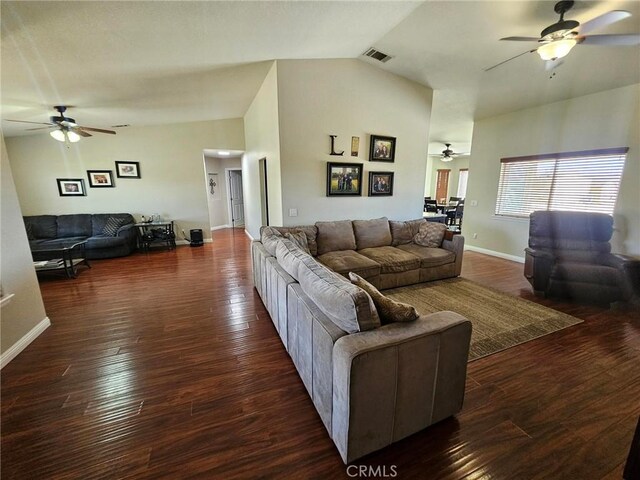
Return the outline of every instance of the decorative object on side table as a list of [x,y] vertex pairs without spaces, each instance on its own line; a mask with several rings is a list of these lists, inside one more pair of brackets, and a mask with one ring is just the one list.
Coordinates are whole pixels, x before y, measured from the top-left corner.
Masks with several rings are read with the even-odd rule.
[[86,191],[83,179],[63,179],[60,178],[56,179],[60,196],[86,196]]
[[378,161],[395,162],[396,137],[392,137],[375,135],[371,135],[369,161]]
[[117,177],[120,178],[141,178],[139,162],[115,161]]
[[89,186],[93,188],[110,188],[115,186],[113,179],[113,172],[110,170],[87,170],[88,177],[89,181]]
[[393,190],[394,172],[369,172],[369,189],[368,196],[393,196]]
[[359,163],[343,163],[327,162],[327,196],[360,196],[362,184],[362,168],[363,164]]

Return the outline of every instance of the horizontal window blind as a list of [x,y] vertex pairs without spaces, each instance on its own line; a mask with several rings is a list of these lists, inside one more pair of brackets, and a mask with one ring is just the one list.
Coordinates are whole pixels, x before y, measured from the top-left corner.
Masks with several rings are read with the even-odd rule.
[[496,215],[528,217],[531,212],[538,210],[563,210],[597,212],[609,214],[613,213],[622,176],[627,148],[598,151],[578,152],[572,154],[542,155],[538,158],[526,157],[502,159],[496,207]]

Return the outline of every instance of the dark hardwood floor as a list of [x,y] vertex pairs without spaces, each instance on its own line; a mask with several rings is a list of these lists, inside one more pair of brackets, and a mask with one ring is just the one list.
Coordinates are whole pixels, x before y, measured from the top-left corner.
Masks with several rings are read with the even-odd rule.
[[[81,271],[76,281],[50,277],[41,279],[42,294],[52,326],[1,371],[1,474],[3,479],[175,478],[350,478],[251,283],[249,241],[242,230],[215,231],[213,243],[200,248],[185,247],[93,262],[93,269]],[[620,479],[640,410],[640,314],[636,311],[620,311],[534,298],[522,274],[523,265],[466,251],[462,276],[585,319],[584,323],[470,363],[465,404],[460,414],[361,460],[357,465],[384,466],[388,478],[453,479]]]

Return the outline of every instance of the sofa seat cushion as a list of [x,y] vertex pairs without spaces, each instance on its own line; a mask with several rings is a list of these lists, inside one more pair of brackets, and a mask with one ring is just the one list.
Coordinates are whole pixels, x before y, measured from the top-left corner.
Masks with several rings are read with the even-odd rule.
[[620,281],[619,270],[615,268],[607,266],[581,263],[566,262],[562,262],[555,265],[551,273],[550,278],[556,280],[579,283],[596,283],[602,285],[618,285]]
[[319,256],[317,260],[332,270],[342,275],[346,275],[350,272],[354,272],[364,278],[370,278],[379,275],[381,270],[381,265],[371,259],[352,250],[346,250],[342,251],[329,252]]
[[392,241],[391,230],[390,230],[388,218],[382,217],[383,218],[368,220],[354,220],[352,223],[357,245],[357,249],[385,246],[390,246]]
[[316,226],[318,230],[317,238],[318,250],[318,255],[333,251],[350,250],[356,250],[356,242],[351,220],[343,220],[345,221],[323,222],[317,222]]
[[361,289],[352,284],[343,277],[325,267],[310,255],[303,251],[286,238],[278,243],[276,253],[277,262],[294,278],[298,280],[302,290],[334,324],[347,333],[354,333],[373,329],[380,326],[380,319],[370,296]]
[[411,253],[395,247],[387,246],[382,247],[368,248],[357,251],[362,255],[380,264],[381,268],[381,274],[390,273],[399,273],[420,268],[421,261],[419,257]]
[[59,215],[57,218],[57,237],[76,237],[80,236],[89,237],[92,235],[92,216],[89,214],[71,214],[67,215]]
[[455,262],[456,257],[454,253],[448,250],[441,248],[435,248],[425,247],[415,244],[408,244],[404,245],[399,245],[397,248],[415,255],[420,258],[420,267],[423,268],[435,267]]
[[87,239],[87,248],[92,249],[107,248],[124,245],[127,243],[127,238],[123,236],[124,237],[112,236],[94,236]]

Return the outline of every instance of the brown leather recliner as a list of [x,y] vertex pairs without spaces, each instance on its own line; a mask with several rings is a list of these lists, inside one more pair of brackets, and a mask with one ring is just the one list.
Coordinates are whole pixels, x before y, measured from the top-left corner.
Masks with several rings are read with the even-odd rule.
[[640,305],[640,259],[618,254],[611,253],[610,241],[613,231],[613,219],[610,215],[584,212],[548,211],[536,211],[530,215],[529,238],[529,248],[525,248],[525,276],[532,285],[537,295],[563,297],[597,303],[610,303],[622,301]]

